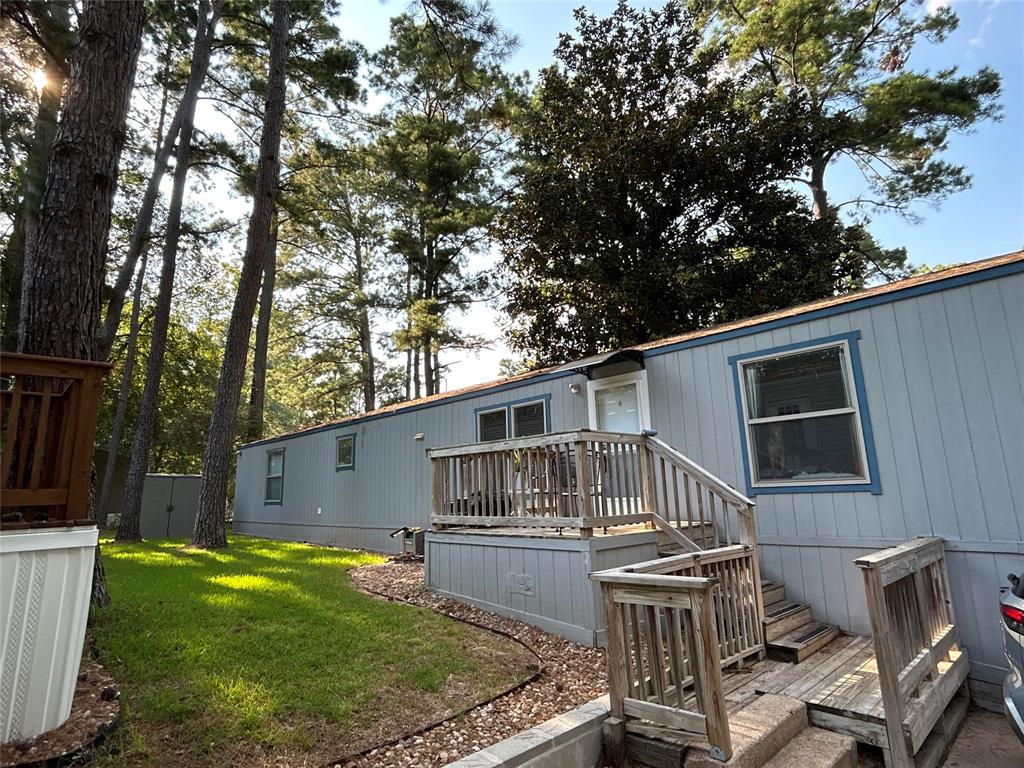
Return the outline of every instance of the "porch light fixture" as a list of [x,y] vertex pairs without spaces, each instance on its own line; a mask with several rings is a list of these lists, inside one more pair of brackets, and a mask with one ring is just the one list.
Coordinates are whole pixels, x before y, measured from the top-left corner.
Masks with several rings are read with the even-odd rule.
[[574,382],[569,385],[569,390],[571,394],[576,395],[580,394],[581,388],[581,384]]
[[423,441],[425,436],[423,432],[418,432],[414,434],[414,440],[417,441]]

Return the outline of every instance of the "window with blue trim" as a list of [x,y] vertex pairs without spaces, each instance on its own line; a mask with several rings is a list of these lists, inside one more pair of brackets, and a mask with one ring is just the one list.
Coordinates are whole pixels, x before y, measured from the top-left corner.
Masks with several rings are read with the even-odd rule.
[[856,344],[859,333],[846,335],[731,357],[737,386],[748,486],[754,492],[813,490],[877,490],[877,480],[863,394]]
[[336,470],[350,470],[355,468],[355,434],[349,435],[339,436],[336,441]]
[[527,398],[494,406],[487,406],[475,409],[477,440],[482,443],[544,434],[551,430],[550,393],[537,397]]
[[267,461],[265,491],[265,504],[281,504],[283,499],[284,464],[285,448],[267,450],[266,457]]

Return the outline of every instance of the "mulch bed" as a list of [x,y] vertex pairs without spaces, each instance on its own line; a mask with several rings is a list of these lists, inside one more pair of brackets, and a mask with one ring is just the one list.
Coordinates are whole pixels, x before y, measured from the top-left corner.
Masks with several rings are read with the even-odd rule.
[[596,698],[607,691],[605,655],[603,650],[582,646],[519,621],[485,611],[430,592],[424,586],[422,564],[393,562],[383,565],[367,566],[351,571],[353,582],[364,591],[421,606],[513,637],[536,653],[543,666],[540,674],[528,683],[466,713],[391,743],[331,764],[336,768],[368,768],[372,766],[441,766],[482,749]]
[[118,690],[112,677],[100,663],[88,658],[88,648],[80,669],[70,717],[65,723],[32,739],[4,744],[0,750],[0,767],[7,768],[14,766],[24,767],[61,766],[83,758],[117,723],[121,710]]

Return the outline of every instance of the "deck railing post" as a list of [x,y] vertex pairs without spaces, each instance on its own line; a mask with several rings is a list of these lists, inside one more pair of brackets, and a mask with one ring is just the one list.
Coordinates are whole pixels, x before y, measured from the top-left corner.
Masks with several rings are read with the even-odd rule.
[[720,651],[715,618],[712,586],[703,592],[691,591],[691,614],[694,619],[694,639],[695,653],[692,661],[694,669],[694,681],[701,680],[698,689],[706,721],[707,735],[711,757],[724,762],[732,756],[732,748],[720,660]]
[[755,510],[755,504],[751,503],[737,508],[739,528],[740,543],[751,547],[751,552],[754,599],[758,619],[756,629],[758,636],[758,643],[763,642],[765,612],[761,587],[761,580],[757,542]]
[[884,708],[885,724],[889,745],[889,758],[885,763],[892,768],[913,768],[914,760],[907,748],[903,730],[905,712],[899,679],[899,667],[894,637],[892,632],[881,575],[876,568],[861,566],[864,580],[866,603],[871,626],[876,659],[878,681]]

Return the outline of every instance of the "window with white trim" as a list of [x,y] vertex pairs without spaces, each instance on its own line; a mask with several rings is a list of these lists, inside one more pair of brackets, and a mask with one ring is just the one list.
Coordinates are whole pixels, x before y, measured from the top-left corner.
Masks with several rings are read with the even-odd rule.
[[267,450],[267,459],[265,493],[265,502],[269,504],[280,504],[283,500],[283,485],[285,448]]
[[508,439],[507,409],[504,405],[492,410],[477,412],[478,441],[487,442]]
[[517,438],[543,434],[546,432],[546,408],[544,399],[532,402],[511,405],[512,416],[513,436]]
[[791,485],[802,483],[855,484],[870,482],[868,464],[848,341],[842,341],[739,361],[739,379],[752,481],[754,486]]
[[355,465],[355,435],[346,435],[337,437],[336,444],[336,470],[354,469]]

